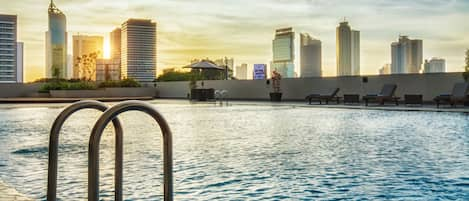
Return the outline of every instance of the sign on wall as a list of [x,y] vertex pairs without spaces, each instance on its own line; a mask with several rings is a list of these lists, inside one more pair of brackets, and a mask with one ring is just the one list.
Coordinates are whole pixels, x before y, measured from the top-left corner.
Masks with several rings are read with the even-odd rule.
[[265,64],[254,64],[253,73],[253,79],[256,80],[266,79],[266,70],[267,65]]

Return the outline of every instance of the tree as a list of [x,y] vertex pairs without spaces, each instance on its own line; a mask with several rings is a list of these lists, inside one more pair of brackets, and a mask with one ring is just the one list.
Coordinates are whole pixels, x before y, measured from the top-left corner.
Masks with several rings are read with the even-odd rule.
[[57,81],[59,81],[61,73],[61,72],[60,68],[59,68],[55,66],[53,66],[52,69],[52,74],[53,78]]
[[86,80],[91,80],[95,79],[96,67],[96,63],[98,56],[100,53],[98,50],[97,52],[93,52],[89,54],[85,54],[80,57],[77,58],[78,65],[81,78],[85,79]]
[[469,49],[467,49],[465,55],[466,56],[465,61],[465,72],[463,72],[463,76],[466,82],[469,82]]

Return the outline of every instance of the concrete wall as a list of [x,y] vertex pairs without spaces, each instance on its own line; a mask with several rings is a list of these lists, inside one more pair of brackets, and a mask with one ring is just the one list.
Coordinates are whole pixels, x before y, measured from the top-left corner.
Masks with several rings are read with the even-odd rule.
[[24,84],[18,83],[20,84],[14,83],[1,83],[0,86],[0,98],[21,97],[25,97],[38,96],[38,91],[42,84],[38,83],[32,84]]
[[[338,87],[341,89],[338,95],[349,94],[358,94],[362,95],[369,94],[378,93],[384,84],[398,84],[396,95],[402,97],[406,94],[422,94],[425,101],[430,101],[437,95],[451,93],[454,83],[460,82],[464,82],[461,73],[435,73],[433,74],[406,74],[396,75],[368,76],[368,83],[362,83],[362,77],[358,76],[342,77],[308,78],[286,79],[281,80],[281,88],[284,100],[304,100],[305,96],[312,93],[326,93],[333,88]],[[257,100],[268,100],[271,89],[271,84],[267,85],[265,80],[217,80],[215,81],[204,81],[204,88],[224,89],[229,91],[229,98],[234,99]],[[157,87],[160,98],[186,98],[189,91],[189,82],[158,82]],[[201,80],[196,83],[200,86]]]
[[157,93],[156,89],[151,87],[147,88],[109,88],[94,90],[50,90],[50,96],[54,98],[90,98],[113,97],[156,97]]

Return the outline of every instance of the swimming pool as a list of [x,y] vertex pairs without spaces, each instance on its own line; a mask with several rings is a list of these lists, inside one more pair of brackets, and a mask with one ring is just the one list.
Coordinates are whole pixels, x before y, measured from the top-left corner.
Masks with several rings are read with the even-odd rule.
[[[222,107],[206,104],[190,104],[178,101],[152,101],[167,119],[173,132],[174,158],[174,200],[273,200],[286,199],[295,200],[351,198],[361,200],[403,199],[408,200],[458,199],[469,199],[469,115],[459,113],[410,112],[308,108],[268,105],[263,106],[237,105]],[[0,180],[14,187],[18,191],[38,200],[44,200],[46,195],[48,147],[48,132],[53,121],[66,104],[61,105],[2,106],[0,110]],[[151,118],[141,113],[129,112],[121,116],[124,128],[124,200],[153,200],[162,198],[162,168],[160,131]],[[59,158],[58,197],[64,200],[82,200],[86,199],[87,179],[87,155],[89,132],[100,113],[92,109],[75,113],[65,124],[60,139]],[[113,200],[113,166],[114,142],[112,129],[108,127],[101,143],[101,196],[106,200]]]

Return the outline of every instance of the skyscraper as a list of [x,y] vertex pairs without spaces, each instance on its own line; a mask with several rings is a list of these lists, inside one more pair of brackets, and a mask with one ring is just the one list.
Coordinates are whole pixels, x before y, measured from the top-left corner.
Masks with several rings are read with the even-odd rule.
[[337,76],[343,76],[360,75],[360,31],[352,30],[347,21],[342,21],[336,30],[336,42],[337,72]]
[[435,73],[446,72],[446,63],[445,59],[433,57],[429,60],[425,60],[424,67],[424,73]]
[[271,71],[276,70],[280,73],[282,77],[286,77],[286,78],[295,76],[294,59],[294,33],[292,27],[289,28],[277,29],[275,33],[275,37],[272,43],[273,55],[273,60],[271,64]]
[[24,81],[24,43],[22,42],[17,42],[16,60],[17,65],[16,72],[16,82],[19,83],[23,83]]
[[120,28],[116,28],[110,33],[111,57],[113,59],[119,59],[120,61],[121,53],[121,30]]
[[46,77],[51,79],[55,75],[62,78],[67,78],[68,73],[67,68],[67,42],[66,21],[66,17],[55,5],[52,0],[51,0],[48,11],[48,15],[49,21],[48,26],[48,30],[46,33]]
[[17,82],[17,15],[0,15],[0,83],[12,83]]
[[153,82],[156,76],[156,27],[156,23],[145,19],[130,19],[122,24],[121,41],[121,76],[123,79],[128,78],[132,78],[140,82]]
[[400,36],[398,42],[393,42],[391,45],[391,54],[392,59],[391,68],[391,74],[414,73],[419,73],[423,62],[423,44],[422,40],[412,40],[407,37],[409,36]]
[[73,78],[78,78],[76,79],[82,78],[84,77],[82,67],[80,63],[82,61],[83,57],[88,57],[92,53],[96,53],[97,55],[97,59],[98,59],[102,58],[103,52],[103,37],[101,36],[73,35]]
[[245,64],[241,64],[241,65],[236,67],[236,78],[240,80],[246,80],[247,78],[247,64],[243,63]]
[[301,77],[321,77],[322,55],[321,45],[321,41],[313,38],[307,33],[300,33],[300,59]]

